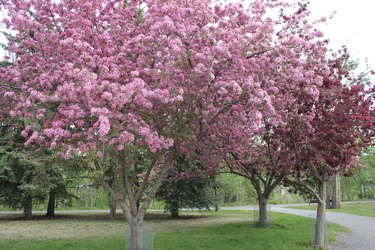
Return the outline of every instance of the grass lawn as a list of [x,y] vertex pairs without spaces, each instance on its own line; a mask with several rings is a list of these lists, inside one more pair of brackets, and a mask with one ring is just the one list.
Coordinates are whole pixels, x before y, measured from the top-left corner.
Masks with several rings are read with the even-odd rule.
[[[354,214],[367,216],[374,217],[375,217],[375,202],[370,202],[372,203],[342,203],[342,207],[339,209],[327,209],[328,212],[338,212]],[[300,206],[289,206],[285,208],[289,208],[300,209],[309,210],[316,210],[318,205],[314,204],[310,204],[312,205]]]
[[[146,224],[154,233],[154,249],[160,250],[169,249],[173,250],[184,249],[255,249],[259,250],[264,249],[312,249],[310,245],[314,223],[313,219],[278,213],[272,213],[272,225],[265,228],[257,228],[252,220],[253,216],[253,211],[222,211],[218,212],[198,212],[182,213],[182,218],[173,220],[162,214],[151,214],[146,220]],[[54,220],[37,219],[32,221],[6,220],[2,217],[0,221],[0,249],[9,250],[34,249],[43,250],[64,250],[75,249],[79,250],[104,249],[108,250],[115,249],[124,249],[125,240],[124,233],[124,222],[120,217],[113,221],[106,219],[107,215],[101,214],[91,215],[76,215],[63,215]],[[328,224],[331,244],[339,232],[349,232],[345,228],[332,224]]]

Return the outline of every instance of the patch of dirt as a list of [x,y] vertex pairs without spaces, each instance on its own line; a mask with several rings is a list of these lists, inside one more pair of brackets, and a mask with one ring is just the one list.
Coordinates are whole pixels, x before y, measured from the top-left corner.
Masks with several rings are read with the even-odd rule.
[[48,220],[43,221],[0,221],[0,239],[55,239],[72,238],[93,237],[102,236],[100,237],[119,235],[123,234],[125,226],[125,223],[111,222],[100,222],[78,221],[71,220],[67,221],[59,220]]
[[[54,219],[47,219],[42,216],[37,216],[31,221],[24,221],[19,219],[4,220],[0,220],[0,239],[36,239],[40,240],[51,239],[57,239],[93,237],[123,236],[127,227],[124,219],[121,215],[114,220],[108,220],[108,214],[92,214],[88,215],[74,214],[69,215],[60,215]],[[238,222],[249,221],[249,218],[237,216],[220,217],[216,216],[206,216],[198,214],[192,214],[186,213],[182,214],[180,218],[175,219],[171,219],[169,215],[160,213],[156,214],[152,214],[146,215],[145,228],[154,232],[169,231],[190,228],[224,224]]]

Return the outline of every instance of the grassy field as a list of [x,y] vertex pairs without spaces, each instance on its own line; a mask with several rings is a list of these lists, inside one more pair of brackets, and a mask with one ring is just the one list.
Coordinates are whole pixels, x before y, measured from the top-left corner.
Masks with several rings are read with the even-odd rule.
[[[159,214],[150,214],[146,220],[146,226],[154,240],[154,249],[174,249],[258,249],[312,249],[310,245],[314,223],[312,219],[277,213],[272,213],[272,225],[266,228],[257,228],[252,220],[253,216],[253,211],[222,211],[218,212],[197,212],[183,213],[182,218],[172,220],[167,215]],[[0,249],[13,250],[31,250],[35,249],[42,250],[70,250],[106,249],[111,250],[124,249],[125,241],[124,231],[125,226],[121,217],[112,221],[107,219],[107,214],[75,214],[73,215],[60,215],[56,220],[47,220],[40,217],[32,221],[24,221],[15,219],[5,220],[4,215],[0,220]],[[337,233],[349,231],[334,224],[329,224],[330,242],[334,241]]]
[[[339,209],[329,209],[326,211],[347,213],[361,215],[366,216],[375,217],[375,202],[371,202],[373,203],[342,203],[342,207]],[[312,205],[300,206],[289,206],[286,208],[291,208],[309,210],[314,210],[318,209],[316,204],[310,204]]]

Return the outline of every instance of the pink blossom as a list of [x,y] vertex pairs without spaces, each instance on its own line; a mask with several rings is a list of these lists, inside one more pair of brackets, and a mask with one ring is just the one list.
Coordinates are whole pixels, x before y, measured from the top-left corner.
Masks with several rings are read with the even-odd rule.
[[97,154],[97,155],[99,158],[103,158],[104,155],[102,151],[98,151]]

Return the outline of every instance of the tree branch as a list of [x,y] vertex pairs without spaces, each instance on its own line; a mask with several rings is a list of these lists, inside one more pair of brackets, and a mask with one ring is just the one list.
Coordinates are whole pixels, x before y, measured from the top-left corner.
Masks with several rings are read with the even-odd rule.
[[268,50],[264,50],[257,52],[256,52],[247,56],[246,55],[246,59],[249,59],[264,53],[270,51],[270,49],[266,49]]

